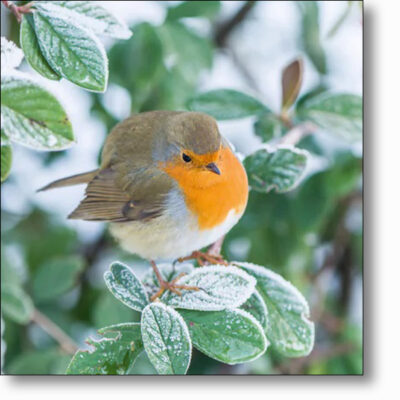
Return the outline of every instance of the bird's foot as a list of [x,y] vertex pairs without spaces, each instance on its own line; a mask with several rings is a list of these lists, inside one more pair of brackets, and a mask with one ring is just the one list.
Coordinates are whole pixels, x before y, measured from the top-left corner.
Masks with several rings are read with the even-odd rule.
[[176,283],[181,277],[185,275],[185,273],[181,273],[175,278],[172,281],[168,282],[164,280],[159,280],[160,288],[157,293],[156,293],[152,296],[151,297],[151,301],[155,301],[157,299],[167,290],[168,290],[180,296],[182,295],[181,290],[191,290],[198,291],[199,289],[198,287],[179,284]]
[[227,266],[229,265],[227,261],[223,258],[221,254],[215,254],[206,252],[194,251],[192,254],[186,257],[180,258],[176,261],[181,262],[182,262],[193,259],[197,261],[197,262],[200,266],[204,266],[210,264],[218,264]]

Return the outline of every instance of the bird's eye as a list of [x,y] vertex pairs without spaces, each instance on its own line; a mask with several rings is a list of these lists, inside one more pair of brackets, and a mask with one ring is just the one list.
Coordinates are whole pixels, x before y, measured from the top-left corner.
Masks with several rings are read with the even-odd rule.
[[183,160],[188,163],[189,162],[191,161],[191,157],[184,153],[182,155]]

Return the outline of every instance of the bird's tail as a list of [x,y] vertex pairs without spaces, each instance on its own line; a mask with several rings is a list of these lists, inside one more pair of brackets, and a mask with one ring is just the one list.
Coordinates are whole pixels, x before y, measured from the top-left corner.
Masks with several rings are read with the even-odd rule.
[[96,170],[87,172],[60,179],[50,183],[47,185],[39,189],[38,192],[61,187],[76,185],[81,184],[88,183],[97,175],[98,171],[97,168]]

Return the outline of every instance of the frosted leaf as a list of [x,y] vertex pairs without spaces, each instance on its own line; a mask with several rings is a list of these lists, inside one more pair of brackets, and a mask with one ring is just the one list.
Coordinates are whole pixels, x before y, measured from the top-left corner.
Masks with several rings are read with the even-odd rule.
[[257,282],[256,287],[266,305],[268,312],[266,331],[267,337],[273,346],[282,354],[289,357],[298,357],[308,355],[312,350],[314,343],[314,324],[308,319],[310,314],[309,306],[303,295],[290,283],[274,272],[266,268],[254,264],[238,262],[233,263],[239,266],[249,274],[256,278]]
[[250,155],[245,158],[244,163],[249,179],[249,183],[252,189],[260,192],[267,193],[273,190],[279,193],[287,192],[295,188],[299,183],[303,177],[307,162],[308,154],[305,150],[301,150],[291,146],[281,146],[274,149],[261,149]]
[[49,6],[56,10],[59,6],[59,12],[64,15],[72,18],[79,24],[89,29],[95,33],[119,39],[128,39],[131,37],[132,33],[124,22],[121,21],[98,3],[93,1],[52,1]]
[[1,40],[1,73],[2,75],[19,66],[24,56],[22,50],[16,46],[13,42],[9,41],[4,37],[2,35]]
[[256,282],[255,279],[236,267],[228,266],[208,266],[206,267],[196,268],[193,272],[180,278],[176,284],[199,287],[199,291],[189,290],[181,290],[182,294],[181,296],[171,292],[167,292],[162,296],[161,300],[167,304],[176,308],[180,308],[194,310],[213,311],[238,307],[246,301],[251,295],[254,290]]
[[34,20],[35,30],[42,53],[53,70],[63,77],[80,86],[89,90],[95,91],[104,92],[107,86],[108,76],[108,60],[103,46],[91,31],[77,24],[74,19],[59,12],[60,7],[55,6],[49,3],[34,3],[39,12],[34,12]]
[[2,284],[1,291],[1,309],[3,314],[14,321],[20,324],[25,324],[29,322],[32,316],[33,312],[33,306],[32,302],[30,298],[20,287],[16,285],[6,284]]
[[33,15],[25,15],[21,23],[20,30],[20,43],[27,61],[31,67],[43,76],[49,79],[56,80],[60,80],[61,78],[50,66],[47,61],[44,57],[42,53],[33,27],[34,26]]
[[186,310],[178,310],[187,323],[194,347],[210,357],[222,362],[229,364],[236,364],[251,361],[262,355],[266,350],[269,344],[265,336],[263,329],[257,320],[251,314],[239,309],[225,309],[227,310],[209,312]]
[[191,357],[191,342],[188,329],[182,317],[172,308],[159,302],[150,304],[143,310],[141,324],[141,329],[144,347],[147,354],[151,362],[159,374],[185,374],[189,366]]
[[[157,269],[158,268],[164,280],[169,282],[181,274],[187,274],[193,271],[194,267],[191,263],[180,263],[174,265],[170,263],[162,263],[157,265]],[[153,270],[150,268],[143,278],[142,283],[151,291],[155,293],[159,288],[159,283],[155,274]]]
[[267,308],[260,294],[255,290],[248,300],[239,308],[249,313],[256,318],[256,319],[265,330],[268,316]]
[[1,169],[0,167],[1,173],[1,182],[5,181],[10,173],[12,161],[12,148],[9,140],[5,135],[1,129]]
[[123,323],[99,329],[98,333],[104,337],[99,340],[95,340],[90,338],[86,341],[91,347],[89,351],[81,350],[77,351],[73,357],[67,369],[66,373],[76,375],[86,374],[105,375],[117,375],[126,374],[132,366],[143,348],[139,323]]
[[352,141],[361,140],[362,134],[362,120],[363,116],[362,107],[362,98],[356,95],[342,94],[323,93],[317,96],[314,96],[307,100],[299,107],[298,111],[302,118],[310,120],[329,133],[337,135],[347,140]]
[[104,277],[107,287],[116,298],[129,307],[140,312],[145,308],[149,301],[146,291],[139,279],[136,276],[129,267],[119,262],[113,262],[110,267],[110,271],[105,271]]
[[63,108],[55,97],[28,76],[20,73],[15,72],[2,77],[1,82],[1,113],[3,120],[3,129],[6,135],[13,141],[31,148],[42,150],[58,150],[66,148],[72,145],[74,140],[71,124]]

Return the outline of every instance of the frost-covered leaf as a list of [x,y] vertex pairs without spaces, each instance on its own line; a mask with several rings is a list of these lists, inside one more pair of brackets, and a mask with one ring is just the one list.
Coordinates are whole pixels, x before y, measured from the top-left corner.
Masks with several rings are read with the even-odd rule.
[[180,308],[192,310],[214,311],[238,307],[246,301],[251,295],[254,289],[256,283],[254,279],[236,267],[214,266],[206,266],[208,267],[197,268],[191,273],[180,278],[176,284],[198,287],[199,291],[191,290],[181,290],[181,296],[169,291],[162,296],[161,300],[167,304],[176,308]]
[[252,189],[260,192],[267,193],[273,190],[279,193],[287,192],[295,187],[300,182],[307,163],[307,155],[306,151],[295,148],[284,147],[280,147],[275,149],[261,149],[250,155],[245,158],[244,163],[247,173],[249,179],[249,183]]
[[266,106],[254,98],[243,93],[229,89],[220,89],[199,94],[188,101],[187,106],[189,110],[207,113],[218,120],[225,120],[241,118],[256,115],[267,110]]
[[210,357],[222,362],[229,364],[236,364],[251,361],[262,355],[266,350],[269,344],[264,334],[262,327],[254,317],[243,310],[237,309],[226,309],[226,310],[210,312],[186,310],[178,310],[187,323],[194,347]]
[[119,39],[128,39],[131,37],[132,33],[124,22],[120,21],[117,17],[112,14],[98,2],[90,1],[52,1],[51,4],[54,5],[53,9],[58,6],[62,8],[59,11],[61,14],[74,19],[78,24],[89,29],[95,33]]
[[1,309],[3,314],[19,324],[25,324],[29,322],[33,313],[33,305],[31,300],[21,287],[15,285],[3,284],[1,287]]
[[277,138],[281,136],[287,132],[287,128],[279,118],[278,116],[271,112],[267,112],[262,114],[257,120],[254,124],[254,128],[255,134],[261,138],[263,142],[267,142],[272,139]]
[[175,6],[169,7],[167,13],[167,20],[174,20],[182,18],[200,17],[211,18],[215,17],[219,11],[221,7],[221,1],[185,1]]
[[340,94],[322,93],[307,100],[302,103],[301,107],[298,108],[298,112],[301,118],[312,121],[326,131],[337,135],[351,141],[357,140],[361,140],[362,134],[362,99],[360,96],[348,94]]
[[3,128],[6,135],[13,141],[29,147],[41,150],[60,150],[68,147],[73,143],[74,139],[71,124],[63,108],[55,97],[26,75],[14,73],[6,76],[2,76],[1,83],[1,112],[3,119]]
[[129,267],[119,262],[113,262],[110,267],[110,271],[105,271],[104,278],[108,288],[115,297],[130,308],[140,312],[145,308],[149,301],[146,291],[139,279],[136,276]]
[[4,37],[1,37],[1,73],[2,75],[19,66],[24,56],[22,50],[16,46],[13,42],[9,41]]
[[254,264],[235,262],[235,264],[241,267],[248,273],[256,278],[257,282],[257,290],[260,294],[266,305],[268,313],[266,332],[267,337],[273,346],[282,354],[289,357],[299,357],[308,355],[312,350],[314,343],[314,325],[309,319],[310,311],[307,302],[302,294],[290,283],[274,272],[266,268]]
[[[161,263],[156,265],[159,270],[163,279],[169,282],[178,276],[182,274],[188,274],[193,271],[194,267],[192,263],[187,262],[183,263],[179,263],[174,265],[170,263]],[[153,270],[150,267],[149,270],[143,277],[142,282],[145,286],[148,286],[158,290],[159,286],[159,283],[155,274]]]
[[39,267],[39,268],[35,273],[33,279],[33,296],[36,302],[41,302],[50,301],[73,288],[77,281],[79,275],[82,271],[84,267],[84,261],[81,257],[75,256],[71,256],[69,257],[62,257],[49,260]]
[[61,78],[50,66],[47,61],[44,57],[42,53],[34,30],[34,23],[32,15],[25,15],[21,23],[20,30],[20,44],[23,51],[26,59],[30,66],[39,73],[43,76],[49,79],[54,80],[58,80]]
[[12,163],[12,149],[11,144],[9,140],[5,135],[2,129],[1,131],[1,182],[5,181],[7,178],[10,172]]
[[248,300],[239,308],[253,315],[263,328],[265,329],[268,316],[267,308],[261,296],[257,290],[255,290]]
[[106,54],[103,46],[93,33],[80,25],[71,18],[66,17],[59,13],[60,7],[49,3],[34,3],[39,12],[34,12],[34,20],[35,30],[42,53],[53,70],[63,77],[80,86],[89,90],[103,92],[106,90],[108,77],[108,63]]
[[296,59],[291,63],[283,70],[282,77],[282,110],[286,110],[290,108],[296,100],[298,96],[301,87],[303,76],[303,63],[302,59]]
[[144,347],[148,357],[159,374],[185,374],[189,366],[191,357],[191,342],[187,326],[181,316],[173,309],[161,303],[151,303],[143,310],[141,324],[141,329]]
[[67,369],[66,374],[74,374],[119,375],[126,374],[137,358],[143,349],[143,345],[141,337],[140,323],[123,323],[99,329],[98,333],[104,337],[99,340],[95,340],[90,338],[86,341],[91,347],[90,351],[84,350],[79,350],[73,357]]

